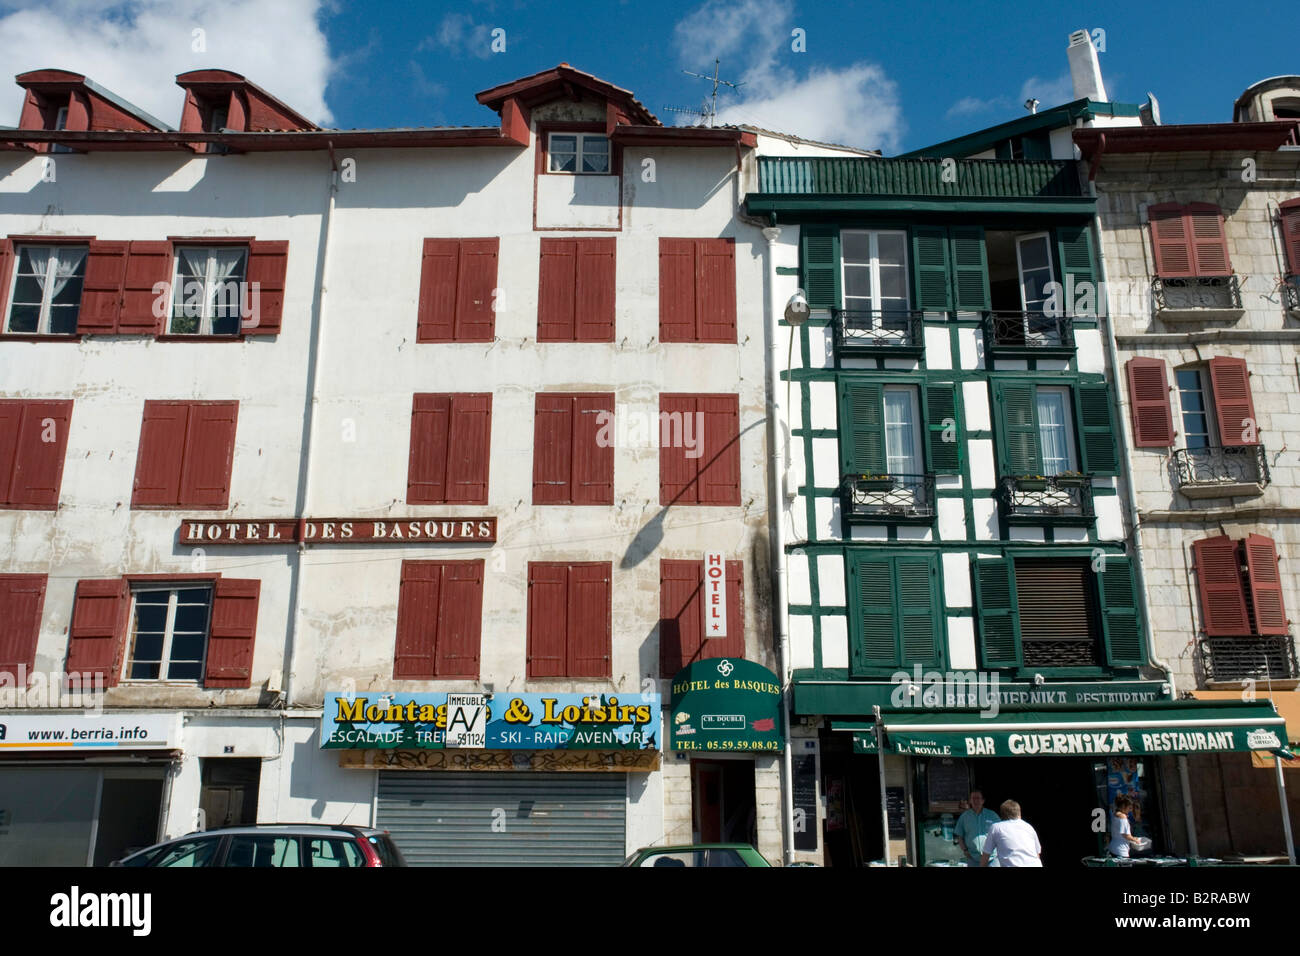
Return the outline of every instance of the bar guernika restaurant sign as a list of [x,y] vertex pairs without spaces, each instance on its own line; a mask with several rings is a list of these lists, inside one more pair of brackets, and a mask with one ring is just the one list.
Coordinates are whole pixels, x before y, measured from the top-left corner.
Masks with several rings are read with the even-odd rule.
[[458,518],[400,519],[345,518],[208,520],[184,519],[178,536],[182,545],[238,544],[269,545],[300,543],[324,544],[385,543],[495,543],[497,535],[497,519],[493,517],[456,517]]

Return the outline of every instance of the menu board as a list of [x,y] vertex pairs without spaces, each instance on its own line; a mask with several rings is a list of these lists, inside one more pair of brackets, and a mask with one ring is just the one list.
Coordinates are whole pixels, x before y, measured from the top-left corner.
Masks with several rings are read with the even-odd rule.
[[966,760],[959,758],[934,758],[927,763],[928,813],[954,813],[959,811],[963,802],[969,798],[970,780],[969,768]]
[[[794,834],[794,849],[799,850],[816,850],[818,845],[817,823],[818,819],[817,794],[816,757],[811,754],[799,757],[794,760],[793,788],[793,801],[796,811],[802,810],[803,826],[796,826]],[[796,824],[800,815],[796,813]]]
[[889,837],[900,839],[906,837],[905,811],[906,805],[905,787],[886,787],[886,802]]

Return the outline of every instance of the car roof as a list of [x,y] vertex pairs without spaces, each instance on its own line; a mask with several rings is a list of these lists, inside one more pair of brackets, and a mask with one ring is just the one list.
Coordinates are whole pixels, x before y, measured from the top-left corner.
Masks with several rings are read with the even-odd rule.
[[303,823],[276,823],[269,824],[235,825],[213,828],[203,831],[192,831],[179,839],[210,835],[284,833],[315,836],[336,835],[343,833],[368,836],[385,834],[387,831],[369,827],[341,824]]
[[745,850],[757,852],[750,844],[740,843],[701,843],[698,844],[642,847],[635,852],[640,853],[650,852],[655,853],[690,851],[704,849],[724,849]]

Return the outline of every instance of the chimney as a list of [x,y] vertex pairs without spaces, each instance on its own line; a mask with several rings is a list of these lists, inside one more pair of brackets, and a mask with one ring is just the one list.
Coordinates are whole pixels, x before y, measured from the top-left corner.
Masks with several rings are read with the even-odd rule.
[[1067,52],[1073,89],[1073,99],[1087,99],[1105,102],[1107,98],[1101,74],[1097,52],[1087,30],[1077,30],[1070,34]]

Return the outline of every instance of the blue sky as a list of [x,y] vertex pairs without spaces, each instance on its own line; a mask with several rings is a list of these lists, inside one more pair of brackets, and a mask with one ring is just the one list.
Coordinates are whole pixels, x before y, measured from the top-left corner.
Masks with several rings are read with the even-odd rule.
[[[699,106],[710,87],[681,71],[709,72],[718,55],[724,77],[746,85],[719,98],[723,121],[741,121],[897,153],[1024,115],[1024,98],[1035,95],[1044,108],[1070,99],[1065,48],[1072,29],[1104,30],[1101,67],[1111,100],[1140,102],[1155,91],[1166,123],[1228,121],[1234,98],[1249,84],[1270,75],[1300,72],[1295,25],[1283,27],[1277,5],[1098,2],[1064,9],[1056,4],[762,0],[614,0],[592,3],[466,0],[457,4],[339,0],[0,0],[0,59],[15,73],[46,66],[78,70],[174,125],[181,109],[174,74],[203,66],[235,69],[327,126],[360,127],[491,123],[492,115],[472,99],[475,92],[565,61],[627,88],[666,122],[680,121],[665,106]],[[15,123],[22,92],[12,87],[0,123]],[[793,51],[793,30],[803,30],[806,52]]]

